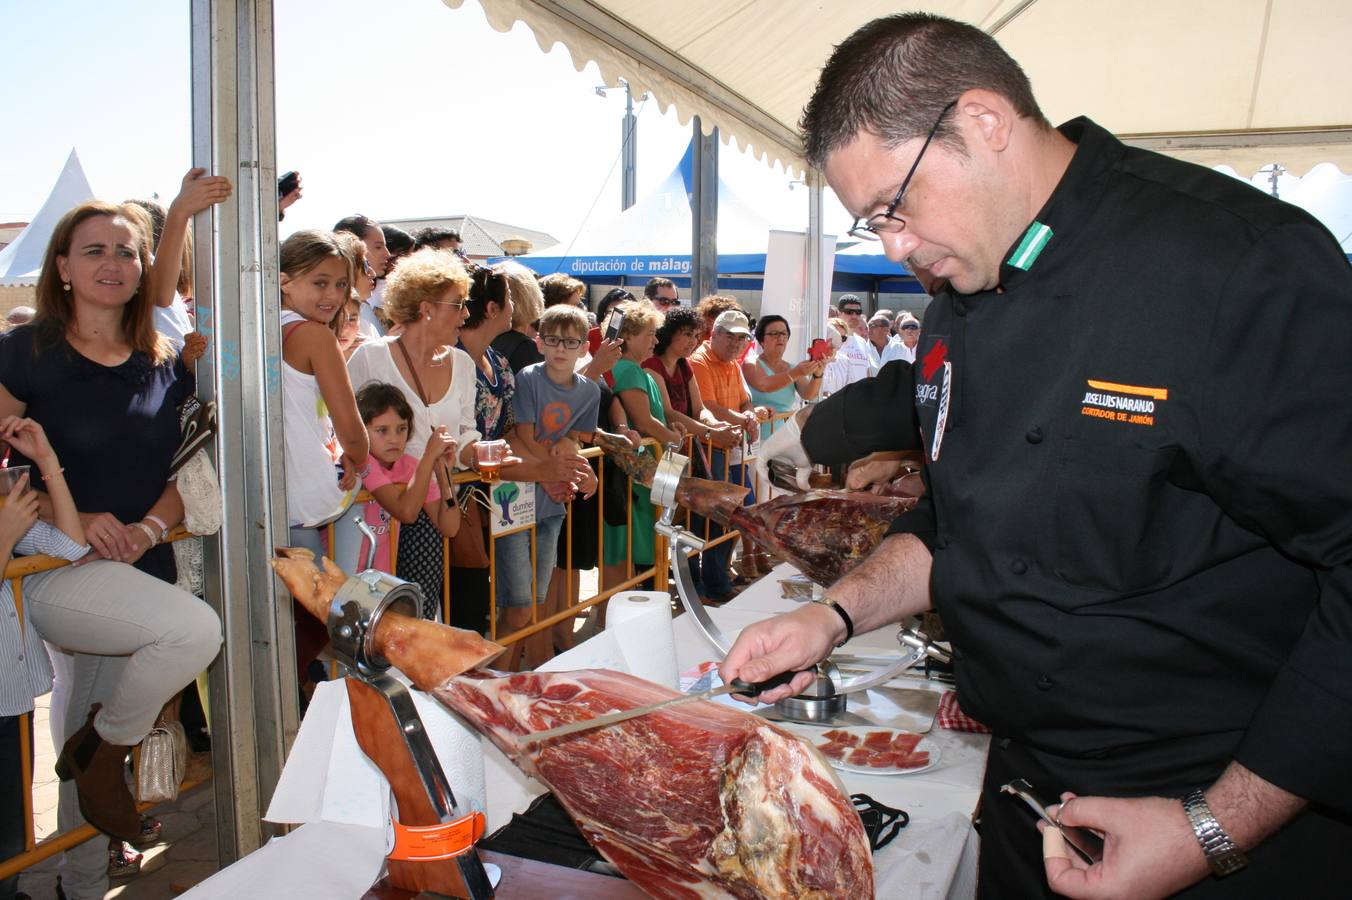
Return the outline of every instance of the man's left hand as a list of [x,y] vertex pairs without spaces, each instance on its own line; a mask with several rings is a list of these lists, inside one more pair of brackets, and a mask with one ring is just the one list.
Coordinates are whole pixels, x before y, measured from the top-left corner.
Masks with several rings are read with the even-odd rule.
[[[1050,856],[1043,859],[1049,886],[1057,895],[1094,900],[1146,900],[1170,896],[1208,876],[1210,870],[1180,801],[1158,797],[1132,798],[1079,797],[1063,793],[1061,804],[1049,807],[1049,815],[1066,825],[1090,828],[1105,837],[1103,859],[1089,866],[1067,847],[1064,856]],[[1049,827],[1039,821],[1039,831]]]

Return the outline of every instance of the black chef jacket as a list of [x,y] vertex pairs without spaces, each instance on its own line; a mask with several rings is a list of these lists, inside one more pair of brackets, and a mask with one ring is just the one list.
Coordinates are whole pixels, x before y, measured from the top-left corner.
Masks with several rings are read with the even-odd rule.
[[[932,592],[956,650],[956,678],[965,711],[1017,742],[1064,759],[1102,760],[1141,748],[1188,747],[1174,765],[1199,782],[1216,776],[1231,757],[1289,792],[1345,810],[1352,809],[1352,297],[1352,268],[1329,232],[1305,213],[1228,176],[1123,145],[1092,121],[1078,118],[1060,130],[1079,145],[1067,172],[1026,233],[1009,249],[998,289],[964,296],[944,290],[928,308],[914,370],[916,409],[927,462],[928,497],[891,530],[919,534],[933,550]],[[882,426],[879,402],[869,418],[859,411],[907,382],[909,367],[893,362],[887,383],[854,386],[816,409],[803,440],[815,461],[907,442],[909,412]]]

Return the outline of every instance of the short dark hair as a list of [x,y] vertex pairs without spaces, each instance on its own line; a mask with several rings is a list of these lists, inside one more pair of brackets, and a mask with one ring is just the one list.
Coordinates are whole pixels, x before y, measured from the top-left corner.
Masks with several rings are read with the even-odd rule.
[[597,306],[596,315],[599,322],[603,322],[612,305],[617,303],[626,302],[636,302],[637,298],[627,289],[618,287],[612,289],[605,294]]
[[682,306],[669,309],[665,312],[663,320],[656,332],[656,344],[654,350],[654,355],[660,356],[668,349],[672,340],[683,330],[689,329],[697,334],[701,331],[702,321],[700,315],[695,309],[689,307]]
[[362,214],[355,214],[340,219],[333,228],[333,232],[348,232],[365,241],[368,231],[374,228],[380,228],[379,223]]
[[[873,20],[860,28],[834,49],[798,124],[809,164],[823,169],[828,155],[850,144],[860,131],[868,131],[891,148],[928,133],[945,107],[970,89],[987,89],[1007,98],[1019,114],[1046,128],[1051,128],[1036,102],[1027,76],[992,36],[969,24],[924,13],[905,13]],[[965,151],[949,116],[935,131],[935,139],[960,152]]]
[[757,321],[754,328],[754,334],[757,341],[763,344],[765,333],[769,326],[777,322],[782,322],[791,336],[791,328],[788,322],[784,317],[774,314],[770,314],[760,317]]
[[467,317],[462,327],[466,330],[473,330],[479,327],[488,315],[488,303],[495,303],[501,307],[506,307],[509,297],[509,287],[506,275],[495,267],[475,266],[469,269],[470,277],[470,286],[467,297]]
[[413,411],[408,401],[398,387],[384,382],[369,382],[356,392],[355,398],[362,422],[367,425],[376,417],[392,409],[411,426],[413,421]]
[[455,229],[437,226],[425,226],[414,231],[412,235],[416,245],[416,249],[421,249],[438,246],[443,241],[451,240],[459,243],[463,243],[460,233]]
[[396,226],[390,225],[381,225],[387,248],[392,258],[397,258],[406,255],[415,249],[415,242],[412,236],[406,231]]
[[863,302],[857,295],[851,294],[844,294],[836,302],[837,309],[843,312],[845,304],[857,304],[861,313],[863,309]]
[[676,285],[671,279],[663,277],[654,277],[648,281],[644,288],[644,295],[646,299],[652,300],[656,299],[658,289],[665,287],[670,287],[676,291]]

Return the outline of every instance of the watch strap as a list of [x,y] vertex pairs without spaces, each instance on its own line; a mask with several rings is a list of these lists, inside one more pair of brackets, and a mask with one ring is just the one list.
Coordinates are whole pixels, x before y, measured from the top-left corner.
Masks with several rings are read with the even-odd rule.
[[1220,824],[1212,813],[1201,790],[1195,790],[1184,797],[1182,801],[1183,807],[1212,872],[1218,876],[1228,875],[1246,866],[1247,858]]
[[845,638],[836,645],[838,647],[842,646],[852,638],[854,634],[854,624],[848,612],[836,602],[828,598],[823,597],[814,601],[822,605],[832,608],[840,617],[843,621],[846,627],[846,633]]

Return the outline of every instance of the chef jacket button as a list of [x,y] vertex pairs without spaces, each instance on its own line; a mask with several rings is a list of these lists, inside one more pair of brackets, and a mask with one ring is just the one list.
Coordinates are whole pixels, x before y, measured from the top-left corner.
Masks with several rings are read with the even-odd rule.
[[1026,573],[1028,569],[1027,563],[1021,559],[1014,559],[1010,564],[1010,568],[1011,572],[1017,575],[1022,575]]
[[956,315],[961,317],[966,315],[967,311],[967,305],[963,300],[959,299],[954,301],[953,310]]
[[1036,683],[1037,688],[1044,691],[1049,690],[1053,687],[1053,682],[1051,678],[1044,674],[1039,677]]
[[1035,445],[1040,443],[1043,439],[1043,433],[1041,428],[1035,426],[1027,431],[1025,437],[1027,442]]

